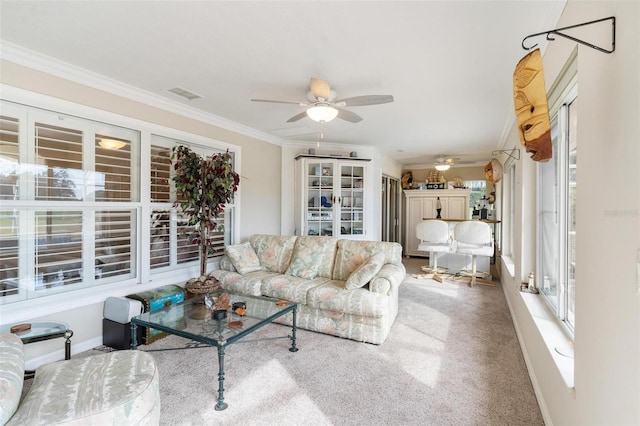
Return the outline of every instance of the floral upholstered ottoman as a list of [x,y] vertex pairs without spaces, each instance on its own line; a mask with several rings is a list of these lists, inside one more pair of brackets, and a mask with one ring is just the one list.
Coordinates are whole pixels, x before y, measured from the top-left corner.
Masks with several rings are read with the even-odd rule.
[[[4,403],[0,407],[0,424],[13,425],[55,425],[59,424],[72,425],[158,425],[160,416],[160,404],[158,371],[153,357],[146,352],[126,350],[47,364],[38,368],[32,385],[24,399],[19,405],[15,399],[9,405],[8,398],[17,396],[19,402],[23,381],[11,381],[12,390],[0,396]],[[12,368],[12,376],[16,375],[16,367],[21,369],[19,357],[23,357],[21,340],[14,335],[4,334],[0,336],[0,378],[4,376],[4,369]]]

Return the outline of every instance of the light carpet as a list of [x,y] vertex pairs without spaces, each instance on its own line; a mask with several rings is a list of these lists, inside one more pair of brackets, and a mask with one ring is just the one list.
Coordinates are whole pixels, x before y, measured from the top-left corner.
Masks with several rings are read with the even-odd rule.
[[[419,272],[424,259],[405,259],[408,274],[399,291],[400,312],[387,340],[380,346],[356,342],[303,330],[298,333],[298,353],[289,352],[290,343],[288,339],[241,342],[227,347],[225,361],[225,400],[230,407],[220,412],[214,410],[217,394],[217,352],[215,348],[203,348],[152,352],[159,366],[161,393],[161,424],[166,425],[526,425],[544,425],[500,284],[495,287],[476,286],[471,288],[464,282],[445,281],[440,283],[430,279],[416,279],[411,275]],[[140,346],[141,350],[184,347],[188,341],[173,335],[146,346]],[[247,338],[268,338],[289,334],[290,328],[280,325],[268,325]]]

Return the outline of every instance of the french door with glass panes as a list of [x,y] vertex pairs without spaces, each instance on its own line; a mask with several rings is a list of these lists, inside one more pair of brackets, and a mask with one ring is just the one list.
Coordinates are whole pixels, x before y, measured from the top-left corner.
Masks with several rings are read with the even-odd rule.
[[365,190],[368,184],[366,180],[366,160],[342,161],[335,159],[325,158],[321,159],[309,157],[297,159],[298,181],[301,186],[299,192],[301,196],[296,214],[296,230],[298,235],[309,235],[332,236],[343,238],[362,238],[366,231],[366,215]]

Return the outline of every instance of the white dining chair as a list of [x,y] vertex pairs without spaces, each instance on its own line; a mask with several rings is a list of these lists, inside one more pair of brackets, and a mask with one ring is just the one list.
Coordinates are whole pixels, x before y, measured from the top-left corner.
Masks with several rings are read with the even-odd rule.
[[439,220],[423,220],[416,225],[416,236],[420,241],[418,247],[418,251],[428,252],[430,258],[433,262],[433,268],[427,265],[420,268],[425,272],[434,274],[434,279],[441,282],[442,281],[438,274],[448,272],[448,268],[444,267],[438,267],[438,253],[445,253],[450,252],[451,242],[450,244],[449,226],[446,222]]
[[454,229],[455,252],[459,254],[472,255],[472,266],[471,270],[464,269],[459,272],[461,276],[471,277],[469,285],[473,287],[476,283],[491,286],[495,286],[494,282],[483,279],[477,281],[477,277],[486,278],[490,276],[490,271],[477,271],[476,262],[476,256],[493,256],[494,250],[494,244],[490,225],[484,222],[476,220],[471,220],[458,223]]

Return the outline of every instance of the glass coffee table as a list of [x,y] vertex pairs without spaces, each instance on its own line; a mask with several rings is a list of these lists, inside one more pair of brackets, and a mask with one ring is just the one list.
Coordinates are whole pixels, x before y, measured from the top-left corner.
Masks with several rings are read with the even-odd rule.
[[[217,347],[218,357],[218,399],[215,409],[219,411],[227,408],[228,404],[224,402],[224,385],[225,375],[224,370],[225,350],[227,346],[240,340],[257,330],[290,312],[293,316],[292,331],[290,335],[281,337],[291,339],[290,352],[297,352],[296,340],[297,320],[297,303],[265,297],[260,297],[234,294],[230,292],[223,292],[230,296],[230,305],[237,302],[244,302],[246,306],[245,314],[241,316],[229,310],[226,314],[226,318],[219,320],[213,319],[212,311],[201,305],[193,303],[192,299],[151,312],[146,312],[131,319],[132,349],[137,349],[137,326],[144,326],[189,339],[201,343],[195,347],[208,346]],[[209,294],[215,299],[221,292]]]

